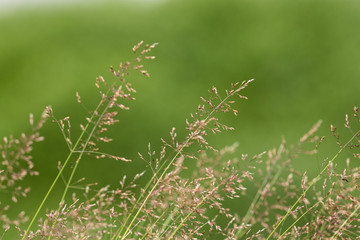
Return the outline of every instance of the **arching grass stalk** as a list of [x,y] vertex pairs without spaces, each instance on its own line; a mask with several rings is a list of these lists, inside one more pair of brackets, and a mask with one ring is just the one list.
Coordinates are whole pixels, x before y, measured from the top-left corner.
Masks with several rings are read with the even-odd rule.
[[360,205],[359,203],[355,209],[342,224],[340,227],[333,235],[330,239],[331,240],[335,239],[341,232],[343,228],[347,223],[351,217],[355,215],[355,213],[359,210],[360,206]]
[[[97,114],[98,111],[105,101],[104,97],[99,103],[92,115],[90,119],[84,128],[76,143],[72,149],[67,160],[64,164],[59,172],[58,176],[60,176],[68,161],[71,157],[73,153],[79,153],[79,155],[73,168],[70,176],[66,184],[63,194],[60,201],[60,204],[64,202],[66,196],[74,175],[77,169],[79,163],[89,143],[89,142],[93,136],[95,131],[99,125],[100,122],[102,118],[107,111],[109,107],[111,102],[108,103],[105,108],[102,112],[97,121],[94,125],[90,133],[85,141],[83,146],[81,150],[80,151],[76,151],[77,146],[78,146],[82,139],[87,129],[93,121],[93,120]],[[52,229],[55,225],[57,220],[55,219],[52,225],[48,239],[51,239],[51,235]],[[105,95],[108,95],[113,87],[115,87],[116,83],[116,80],[111,87],[107,91]],[[57,177],[54,181],[53,185],[56,185],[55,184],[58,179]],[[58,211],[60,211],[60,206],[59,204]]]
[[[165,221],[164,220],[163,226],[161,230],[161,233],[167,232],[164,230],[167,229],[168,225],[169,226],[171,225],[169,224],[172,218],[173,218],[173,214],[169,214]],[[174,207],[173,211],[175,215],[179,210],[179,208],[178,207]]]
[[[162,218],[166,213],[167,215],[169,210],[170,212],[170,208],[167,208],[166,210],[162,212],[162,213],[156,220],[152,225],[152,226],[147,229],[145,233],[141,239],[141,240],[146,239],[147,236],[150,232]],[[167,218],[163,224],[164,228],[163,226],[164,229],[167,224],[168,226],[168,224],[171,220],[172,214],[169,214]]]
[[147,183],[141,194],[132,208],[130,212],[127,216],[121,227],[122,228],[119,228],[113,238],[111,239],[115,239],[114,237],[116,236],[120,236],[130,218],[131,218],[132,214],[133,214],[143,198],[144,198],[145,194],[147,190],[150,186],[152,182],[154,182],[155,179],[157,179],[157,177],[163,168],[166,164],[166,161],[164,161],[159,168],[154,174],[152,177]]
[[[271,169],[269,169],[262,183],[255,196],[242,221],[242,225],[247,225],[253,216],[254,214],[254,209],[258,208],[259,204],[260,205],[261,201],[259,201],[261,193],[263,192],[270,178],[271,173]],[[269,184],[269,188],[272,188],[278,180],[280,176],[283,171],[283,166],[279,167],[279,165],[273,165],[276,167],[278,167],[276,175],[274,177]],[[277,151],[277,156],[274,156],[276,162],[280,158],[285,149],[285,143],[283,142],[280,146]],[[245,228],[240,228],[242,229],[238,229],[235,235],[235,239],[240,239],[245,233]]]
[[[160,232],[159,238],[161,239],[163,237],[161,236],[165,234],[170,230],[171,226],[170,224],[169,224],[171,220],[173,219],[173,223],[174,222],[177,222],[179,218],[180,219],[181,218],[181,214],[179,214],[181,213],[177,214],[176,218],[174,220],[173,217],[174,216],[170,214],[164,222],[163,226]],[[175,207],[174,213],[176,214],[179,210],[179,208],[177,207]]]
[[219,184],[219,185],[212,190],[212,191],[202,198],[202,200],[185,216],[177,227],[171,234],[168,239],[168,240],[172,239],[178,230],[181,229],[181,228],[190,216],[194,213],[196,209],[202,205],[206,199],[214,193],[222,184]]
[[[63,194],[61,198],[60,203],[62,203],[66,200],[65,199],[66,196],[74,175],[77,169],[79,163],[87,147],[89,142],[93,135],[102,117],[107,110],[109,106],[109,103],[107,106],[100,116],[98,120],[94,126],[91,132],[86,140],[82,149],[80,152],[75,164],[75,165],[72,170],[71,174],[66,184]],[[57,221],[56,218],[52,224],[52,227],[49,234],[48,239],[51,239],[51,235],[52,229],[55,225]],[[101,103],[98,105],[101,106],[102,104],[102,100]],[[60,210],[60,204],[58,210],[59,212]],[[77,151],[71,151],[74,152],[79,152]],[[86,131],[86,127],[85,130],[83,131]],[[65,166],[61,167],[64,168]],[[90,124],[90,123],[91,122],[87,123]]]
[[321,202],[319,200],[318,202],[308,209],[297,219],[284,231],[285,232],[281,234],[279,239],[281,239],[295,224],[301,219],[309,212],[314,208]]
[[[171,227],[171,225],[169,224],[172,219],[174,221],[172,222],[177,222],[178,220],[181,216],[181,214],[177,214],[179,211],[179,208],[175,206],[173,210],[173,214],[169,214],[162,225],[163,225],[161,229],[160,234],[158,237],[161,239],[162,237],[162,235],[166,234]],[[173,218],[176,213],[178,217]],[[159,217],[159,219],[157,221],[161,219]]]
[[[310,188],[319,180],[322,175],[340,154],[347,146],[349,144],[355,139],[360,132],[360,130],[353,135],[347,143],[340,148],[340,149],[333,157],[328,163],[321,171],[313,180],[311,183],[300,196],[292,206],[283,217],[276,225],[272,232],[269,235],[266,239],[266,240],[270,239],[277,229],[285,220],[290,213],[296,206],[299,202],[305,195]],[[284,234],[291,229],[287,229],[283,234]]]
[[[34,222],[38,216],[42,208],[50,194],[54,188],[55,185],[59,179],[72,156],[75,152],[82,139],[92,120],[95,116],[96,110],[98,110],[100,107],[102,103],[99,103],[99,104],[94,112],[90,118],[90,120],[85,126],[79,137],[74,145],[70,151],[64,163],[59,171],[59,172],[55,178],[46,194],[37,210],[29,224],[27,228],[25,233],[22,238],[24,240],[27,236]],[[49,110],[47,111],[53,111],[48,108]]]
[[[96,116],[98,119],[94,125],[89,135],[84,142],[79,155],[76,161],[75,165],[67,182],[61,199],[60,204],[64,202],[67,193],[79,163],[90,141],[103,118],[109,108],[117,104],[120,109],[128,109],[124,105],[116,103],[117,98],[120,97],[133,100],[130,96],[130,92],[136,92],[125,81],[125,77],[128,73],[127,70],[131,63],[127,62],[124,64],[120,63],[121,72],[119,69],[116,73],[112,67],[110,69],[112,73],[116,76],[116,80],[109,86],[105,83],[108,88],[106,93],[101,93],[102,98],[83,129],[74,146],[70,150],[70,152],[62,166],[36,212],[31,221],[22,239],[26,238],[34,222],[47,199],[54,188],[55,185],[58,181],[73,154],[79,152],[77,149],[83,139],[84,135]],[[144,55],[152,50],[157,44],[150,45],[147,44],[142,52],[135,58],[134,63],[141,61],[141,58],[150,59],[156,58],[152,56],[149,57]],[[140,71],[145,76],[150,77],[146,70],[139,70],[139,66],[135,65],[133,68]],[[134,46],[133,51],[135,54],[142,44],[143,40],[140,43]],[[108,99],[108,102],[99,117],[98,113],[99,110]],[[124,84],[129,93],[125,95],[122,89]],[[114,96],[108,97],[109,92],[113,92]],[[96,86],[99,88],[99,82],[97,78]],[[100,81],[105,82],[105,80],[100,76]],[[56,225],[56,218],[52,225],[52,226]],[[48,108],[50,114],[52,114],[51,108]],[[50,230],[49,239],[50,239],[52,230]],[[78,101],[80,104],[80,98],[78,95]],[[119,86],[117,88],[118,82],[120,82]],[[67,139],[65,138],[68,145],[69,146]],[[59,205],[58,212],[60,209]]]
[[[117,236],[113,237],[112,240],[115,239],[121,238],[121,240],[125,239],[132,225],[135,221],[140,212],[142,211],[144,207],[151,195],[162,179],[168,170],[175,160],[185,147],[187,143],[191,140],[192,140],[192,134],[182,146],[179,151],[177,151],[176,155],[173,157],[160,176],[154,185],[151,189],[139,208],[137,212],[135,214],[125,231],[123,235],[121,236],[121,231],[119,232]],[[125,224],[124,222],[123,227]]]
[[[171,228],[170,222],[171,221],[167,222],[167,226],[163,229],[162,230],[159,236],[160,240],[162,237],[162,236],[166,234]],[[179,213],[177,216],[173,221],[173,222],[177,222],[181,217],[181,216]]]
[[[159,168],[154,174],[148,182],[147,182],[143,191],[136,201],[130,212],[130,214],[128,214],[125,220],[121,226],[116,233],[115,236],[120,236],[130,218],[135,211],[135,210],[138,206],[139,205],[141,200],[145,197],[145,194],[148,188],[150,187],[151,183],[155,182],[155,178],[156,179],[158,180],[158,176],[161,171],[165,166],[166,165],[166,161],[164,161],[160,166]],[[111,239],[115,239],[114,237]]]
[[96,129],[102,119],[102,118],[107,111],[110,105],[110,101],[105,108],[102,113],[99,117],[97,121],[85,142],[83,147],[79,154],[79,155],[76,161],[75,165],[72,170],[71,174],[65,188],[62,196],[60,202],[61,204],[65,199],[66,195],[72,181],[74,175],[76,171],[80,161],[88,145],[90,140],[93,136]]
[[[243,218],[242,224],[246,225],[249,222],[253,215],[253,209],[257,208],[260,203],[260,200],[259,202],[261,192],[263,191],[270,177],[270,172],[268,172],[268,173],[263,181],[261,186],[258,190],[256,195],[253,200],[245,215],[244,220]],[[280,168],[274,178],[270,183],[270,187],[272,187],[278,179],[279,178],[282,171],[282,169]],[[244,229],[245,228],[242,228],[238,230],[235,236],[238,240],[239,239],[245,234]]]
[[[152,187],[135,214],[125,230],[125,231],[122,235],[122,231],[127,222],[129,217],[126,219],[117,235],[112,238],[112,240],[117,239],[121,237],[121,240],[124,240],[129,233],[135,221],[138,216],[142,211],[148,200],[167,172],[171,166],[177,158],[183,152],[184,148],[188,146],[188,143],[194,139],[197,135],[200,130],[205,126],[200,123],[195,131],[191,132],[185,141],[181,146],[176,152],[175,156],[171,159],[164,170],[155,183],[153,187]],[[211,112],[207,114],[205,118],[200,122],[206,123],[213,115],[217,111],[222,109],[227,102],[230,97],[237,95],[243,98],[245,98],[238,93],[250,83],[255,79],[250,79],[252,80],[245,81],[240,84],[240,86],[235,89],[228,91],[226,97],[223,99],[219,99],[221,100],[219,104],[212,108]],[[150,182],[155,178],[153,177],[149,182]],[[237,84],[233,85],[234,88]],[[217,89],[216,92],[217,95]],[[131,217],[132,213],[130,216]]]

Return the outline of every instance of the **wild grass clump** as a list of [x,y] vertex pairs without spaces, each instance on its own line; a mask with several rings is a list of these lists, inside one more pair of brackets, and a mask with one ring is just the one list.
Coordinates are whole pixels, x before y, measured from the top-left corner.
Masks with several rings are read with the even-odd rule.
[[[0,146],[2,161],[0,173],[0,187],[3,195],[16,203],[19,197],[25,197],[29,190],[22,181],[26,175],[37,175],[30,154],[32,143],[43,140],[38,131],[48,117],[58,125],[69,149],[69,155],[58,166],[59,171],[33,216],[27,216],[22,210],[18,217],[9,217],[6,212],[8,205],[0,204],[0,220],[2,224],[4,240],[10,227],[16,227],[22,239],[232,239],[360,239],[359,210],[360,168],[351,166],[351,159],[346,159],[346,169],[338,169],[336,161],[345,161],[340,154],[344,151],[351,151],[355,161],[359,161],[360,129],[359,108],[355,107],[352,120],[346,114],[345,127],[353,134],[349,140],[341,142],[336,127],[331,126],[331,131],[337,141],[339,149],[335,155],[325,159],[317,176],[310,179],[306,173],[298,172],[291,163],[305,154],[315,155],[324,139],[316,135],[322,121],[317,122],[296,144],[288,145],[284,139],[280,146],[251,157],[245,154],[239,156],[236,152],[237,144],[218,150],[207,141],[207,135],[234,129],[220,122],[221,114],[231,113],[237,116],[236,101],[246,99],[242,92],[253,80],[233,84],[222,95],[216,87],[211,87],[208,98],[201,98],[202,102],[186,121],[185,138],[179,139],[175,128],[171,129],[169,138],[161,139],[162,147],[155,152],[149,143],[147,155],[139,153],[139,158],[146,162],[151,175],[144,186],[137,179],[148,176],[140,171],[134,178],[120,177],[118,186],[114,187],[89,184],[82,189],[75,190],[74,176],[84,155],[91,155],[97,158],[108,158],[119,161],[131,162],[127,158],[104,152],[99,148],[99,142],[106,143],[113,141],[106,134],[110,125],[116,124],[119,111],[129,110],[126,101],[134,101],[135,90],[128,80],[130,72],[135,70],[149,78],[149,72],[144,69],[143,62],[156,58],[149,53],[158,44],[146,45],[141,42],[133,47],[134,60],[119,64],[119,69],[109,68],[115,77],[113,81],[106,80],[101,76],[97,77],[95,84],[100,96],[99,104],[88,115],[84,124],[80,124],[81,134],[75,138],[71,134],[70,117],[58,119],[52,108],[47,107],[38,124],[34,125],[32,115],[30,121],[33,131],[28,135],[23,134],[19,139],[5,138]],[[39,215],[60,178],[64,181],[63,192],[57,209],[48,209],[46,216]],[[250,205],[239,205],[235,208],[230,208],[226,202],[249,195],[252,200]],[[247,192],[247,188],[258,189],[253,197]],[[195,162],[195,168],[187,168],[187,161]],[[77,93],[77,101],[82,104],[81,96]],[[244,209],[245,214],[239,214],[239,208]]]

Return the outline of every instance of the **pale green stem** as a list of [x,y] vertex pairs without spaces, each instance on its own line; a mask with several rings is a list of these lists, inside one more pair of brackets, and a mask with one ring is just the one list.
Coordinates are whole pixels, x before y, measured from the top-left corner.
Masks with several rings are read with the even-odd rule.
[[143,198],[145,193],[150,186],[151,184],[157,177],[162,168],[164,167],[166,162],[164,161],[163,163],[157,171],[147,183],[143,191],[143,192],[137,200],[129,214],[125,220],[125,221],[122,225],[122,226],[116,233],[112,239],[115,239],[116,236],[120,236],[126,224],[134,212],[139,203]]
[[[180,153],[190,140],[191,140],[193,136],[191,135],[188,139],[183,145],[167,166],[154,185],[146,197],[130,223],[121,239],[123,240],[127,234],[131,227],[134,222],[139,214],[142,210],[145,205],[153,192],[160,182],[167,171]],[[119,234],[115,237],[118,238],[119,238],[121,233],[120,231]]]
[[297,220],[292,223],[294,224],[290,224],[292,225],[288,227],[284,232],[284,233],[281,234],[280,239],[294,226],[297,222],[301,219],[310,211],[320,203],[321,202],[318,202],[315,204],[301,215],[298,219],[295,219]]
[[76,148],[80,142],[85,132],[89,125],[89,122],[85,127],[83,132],[82,132],[74,146],[71,150],[62,167],[59,172],[55,178],[53,182],[42,201],[35,214],[30,222],[26,231],[23,237],[22,238],[23,240],[26,239],[27,235],[29,232],[32,225],[36,219],[44,204],[52,191],[54,187],[61,175],[72,156]]
[[[164,232],[167,227],[169,224],[173,216],[173,214],[170,214],[165,221],[162,228],[161,232]],[[175,213],[179,210],[178,209],[176,206],[174,209],[174,213]]]
[[[125,232],[121,238],[123,240],[124,240],[128,233],[131,228],[132,224],[133,224],[137,217],[144,207],[151,195],[162,179],[165,174],[177,157],[192,139],[194,136],[192,133],[189,137],[183,144],[174,157],[169,163],[152,188],[146,197],[138,210],[135,215],[132,219],[128,227],[126,228]],[[205,123],[214,113],[216,111],[227,101],[227,99],[238,93],[242,88],[240,89],[239,87],[240,90],[232,90],[229,94],[229,95],[224,98],[208,115],[204,120]],[[115,238],[114,237],[111,239],[120,238],[121,234],[125,224],[124,223],[121,229]],[[125,223],[127,222],[128,218],[127,218]]]
[[[270,176],[270,172],[268,172],[268,173],[257,193],[247,212],[242,223],[242,224],[246,225],[248,223],[252,216],[253,215],[252,210],[260,204],[259,200],[261,192],[265,186],[266,183]],[[281,168],[277,173],[274,178],[270,183],[270,187],[272,187],[275,183],[279,177],[281,173]],[[244,232],[244,228],[242,228],[238,230],[235,236],[238,240],[239,239],[243,236]]]
[[346,147],[360,132],[360,130],[354,135],[353,135],[351,139],[340,149],[328,163],[316,177],[317,178],[314,178],[310,185],[305,190],[292,206],[287,212],[284,217],[280,220],[280,222],[276,224],[275,228],[273,230],[266,239],[267,240],[274,234],[277,229],[285,220],[290,213],[295,207],[298,203],[312,186],[319,180],[322,174],[326,171],[329,166],[339,155]]
[[[98,119],[87,139],[85,142],[83,147],[77,159],[74,167],[72,171],[68,181],[61,199],[60,202],[61,203],[63,202],[65,198],[70,185],[79,163],[89,142],[93,135],[97,127],[102,119],[103,115],[105,114],[108,109],[110,105],[108,103],[107,105]],[[99,107],[101,104],[100,102]],[[96,110],[95,112],[97,112]]]
[[[162,213],[156,220],[148,230],[146,230],[146,232],[142,238],[140,239],[145,239],[150,232],[162,218],[168,211],[169,209],[168,207],[166,210],[162,212]],[[164,225],[168,223],[168,219],[171,218],[172,215],[170,214],[166,220],[165,219]]]
[[177,227],[171,234],[168,239],[169,240],[173,238],[173,237],[176,233],[183,225],[187,220],[201,204],[216,190],[218,189],[220,185],[219,185],[215,188],[200,201],[185,217],[180,223]]
[[[92,129],[87,139],[86,140],[82,149],[80,152],[79,156],[76,161],[75,165],[67,182],[63,194],[61,198],[60,203],[63,203],[65,199],[67,192],[70,187],[70,185],[79,163],[91,138],[92,138],[95,131],[99,124],[102,119],[102,117],[106,112],[108,109],[110,105],[110,103],[108,103],[105,108],[102,112],[93,128]],[[71,153],[78,152],[80,151],[75,151],[75,150],[77,146],[80,142],[86,130],[90,125],[90,124],[96,115],[96,114],[101,106],[102,106],[104,102],[103,98],[96,108],[94,112],[85,127],[82,133],[78,139]],[[110,89],[116,84],[114,83],[111,88],[107,91],[106,96],[110,91]],[[56,218],[52,225],[53,228],[56,223]],[[51,237],[51,231],[48,237],[49,240]],[[62,169],[62,171],[65,167],[65,163]],[[59,205],[58,211],[60,210],[60,206]]]
[[[162,230],[159,236],[160,240],[162,236],[162,235],[166,235],[167,231],[168,233],[171,228],[171,226],[169,223],[164,230]],[[175,219],[173,221],[174,223],[178,222],[178,219],[181,218],[181,214],[179,213]],[[169,220],[171,220],[170,218]]]
[[358,209],[359,211],[360,205],[359,203],[358,205],[348,218],[344,221],[340,227],[334,234],[331,238],[330,240],[333,240],[334,239],[341,233],[342,229],[347,223],[350,219],[357,211]]

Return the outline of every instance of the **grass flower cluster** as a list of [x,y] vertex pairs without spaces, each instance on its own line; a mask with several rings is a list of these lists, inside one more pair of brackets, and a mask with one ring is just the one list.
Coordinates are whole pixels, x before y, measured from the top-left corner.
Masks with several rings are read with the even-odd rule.
[[[126,175],[119,178],[119,185],[114,187],[89,184],[83,188],[74,190],[77,183],[73,178],[85,155],[129,162],[127,158],[102,151],[99,143],[107,143],[113,140],[106,135],[109,126],[116,124],[119,111],[130,110],[126,102],[135,100],[135,90],[129,81],[129,74],[135,71],[145,76],[150,76],[143,63],[156,57],[149,54],[157,44],[148,45],[141,42],[133,47],[134,59],[120,64],[118,69],[110,67],[115,79],[110,81],[101,76],[97,77],[95,84],[100,96],[98,105],[88,113],[85,123],[80,125],[81,133],[76,137],[72,136],[70,117],[58,119],[52,108],[48,106],[36,125],[31,114],[30,119],[32,130],[28,135],[22,134],[19,139],[5,137],[0,145],[1,156],[0,177],[1,200],[0,211],[0,221],[2,228],[0,238],[5,239],[10,228],[16,228],[21,239],[230,239],[360,239],[359,203],[360,179],[360,168],[351,166],[352,161],[359,162],[360,128],[359,108],[355,106],[353,114],[345,116],[345,128],[351,132],[352,138],[342,141],[334,125],[330,129],[338,144],[339,149],[336,154],[325,159],[317,176],[310,178],[307,174],[297,171],[292,165],[293,161],[305,155],[316,155],[324,138],[316,135],[322,121],[317,122],[296,144],[288,145],[284,139],[279,147],[251,156],[236,153],[237,143],[222,149],[215,149],[207,139],[207,135],[234,129],[222,123],[220,119],[222,114],[237,114],[236,103],[247,98],[241,93],[253,80],[233,84],[223,94],[215,87],[211,87],[208,98],[201,98],[201,103],[186,121],[185,137],[180,140],[174,127],[170,132],[170,136],[161,140],[163,146],[155,152],[149,143],[147,154],[138,154],[140,159],[146,162],[151,175],[146,184],[139,184],[139,179],[148,176],[141,171],[130,180]],[[59,170],[33,216],[28,216],[22,211],[16,216],[8,216],[8,209],[29,192],[30,188],[25,186],[24,178],[29,175],[37,175],[31,157],[32,143],[44,140],[38,133],[47,118],[59,126],[69,150],[67,158],[57,166]],[[40,216],[50,196],[61,179],[64,183],[58,209],[48,209],[46,215]],[[248,189],[257,189],[249,205],[239,205],[235,209],[227,203],[249,195]],[[352,152],[353,160],[342,158],[342,151]],[[346,169],[339,169],[336,161],[346,161]],[[82,98],[76,93],[77,101],[82,105]],[[195,167],[187,167],[190,160]],[[239,208],[245,210],[245,214],[240,214]]]

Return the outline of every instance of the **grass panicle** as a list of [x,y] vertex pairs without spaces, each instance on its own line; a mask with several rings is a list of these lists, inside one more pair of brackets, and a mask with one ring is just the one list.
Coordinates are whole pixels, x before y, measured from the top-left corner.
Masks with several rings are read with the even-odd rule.
[[[314,177],[306,171],[301,173],[292,166],[294,162],[306,156],[316,159],[326,137],[317,135],[322,122],[318,122],[294,144],[289,144],[283,139],[279,146],[252,156],[240,152],[238,143],[222,148],[213,145],[207,135],[234,130],[222,120],[224,114],[240,115],[236,108],[237,100],[247,100],[243,93],[254,79],[232,84],[228,90],[221,91],[214,87],[210,88],[208,97],[200,97],[201,102],[185,122],[185,129],[180,133],[173,127],[168,137],[161,140],[161,147],[155,150],[149,142],[147,154],[139,153],[139,160],[146,162],[150,175],[140,172],[133,177],[119,176],[119,184],[115,186],[99,186],[95,183],[88,183],[77,173],[85,156],[92,156],[99,159],[104,158],[131,163],[130,159],[103,151],[100,146],[113,141],[109,133],[109,127],[119,122],[119,111],[129,111],[128,101],[134,101],[136,92],[130,80],[134,71],[149,78],[149,73],[144,67],[147,60],[156,59],[151,53],[157,44],[145,44],[141,41],[132,48],[134,59],[119,64],[119,68],[109,67],[114,80],[98,76],[95,80],[95,86],[100,96],[98,104],[90,111],[80,94],[76,92],[76,100],[87,112],[87,117],[80,126],[81,132],[77,137],[72,134],[72,122],[69,116],[58,119],[53,109],[49,105],[36,125],[34,117],[30,116],[31,132],[16,139],[12,136],[3,138],[1,144],[0,188],[2,196],[0,205],[1,239],[6,239],[10,227],[16,227],[22,239],[236,239],[360,239],[359,199],[360,193],[360,168],[357,163],[359,159],[360,131],[359,107],[354,107],[353,114],[346,114],[344,127],[352,136],[344,141],[335,125],[330,125],[330,134],[334,137],[339,148],[335,155],[324,159],[319,171]],[[58,164],[58,172],[32,217],[22,211],[16,216],[8,216],[7,210],[30,191],[24,182],[25,177],[37,175],[30,155],[33,143],[44,140],[39,131],[48,117],[59,127],[68,149],[68,156]],[[59,181],[63,182],[57,209],[46,209],[46,215],[41,214]]]

